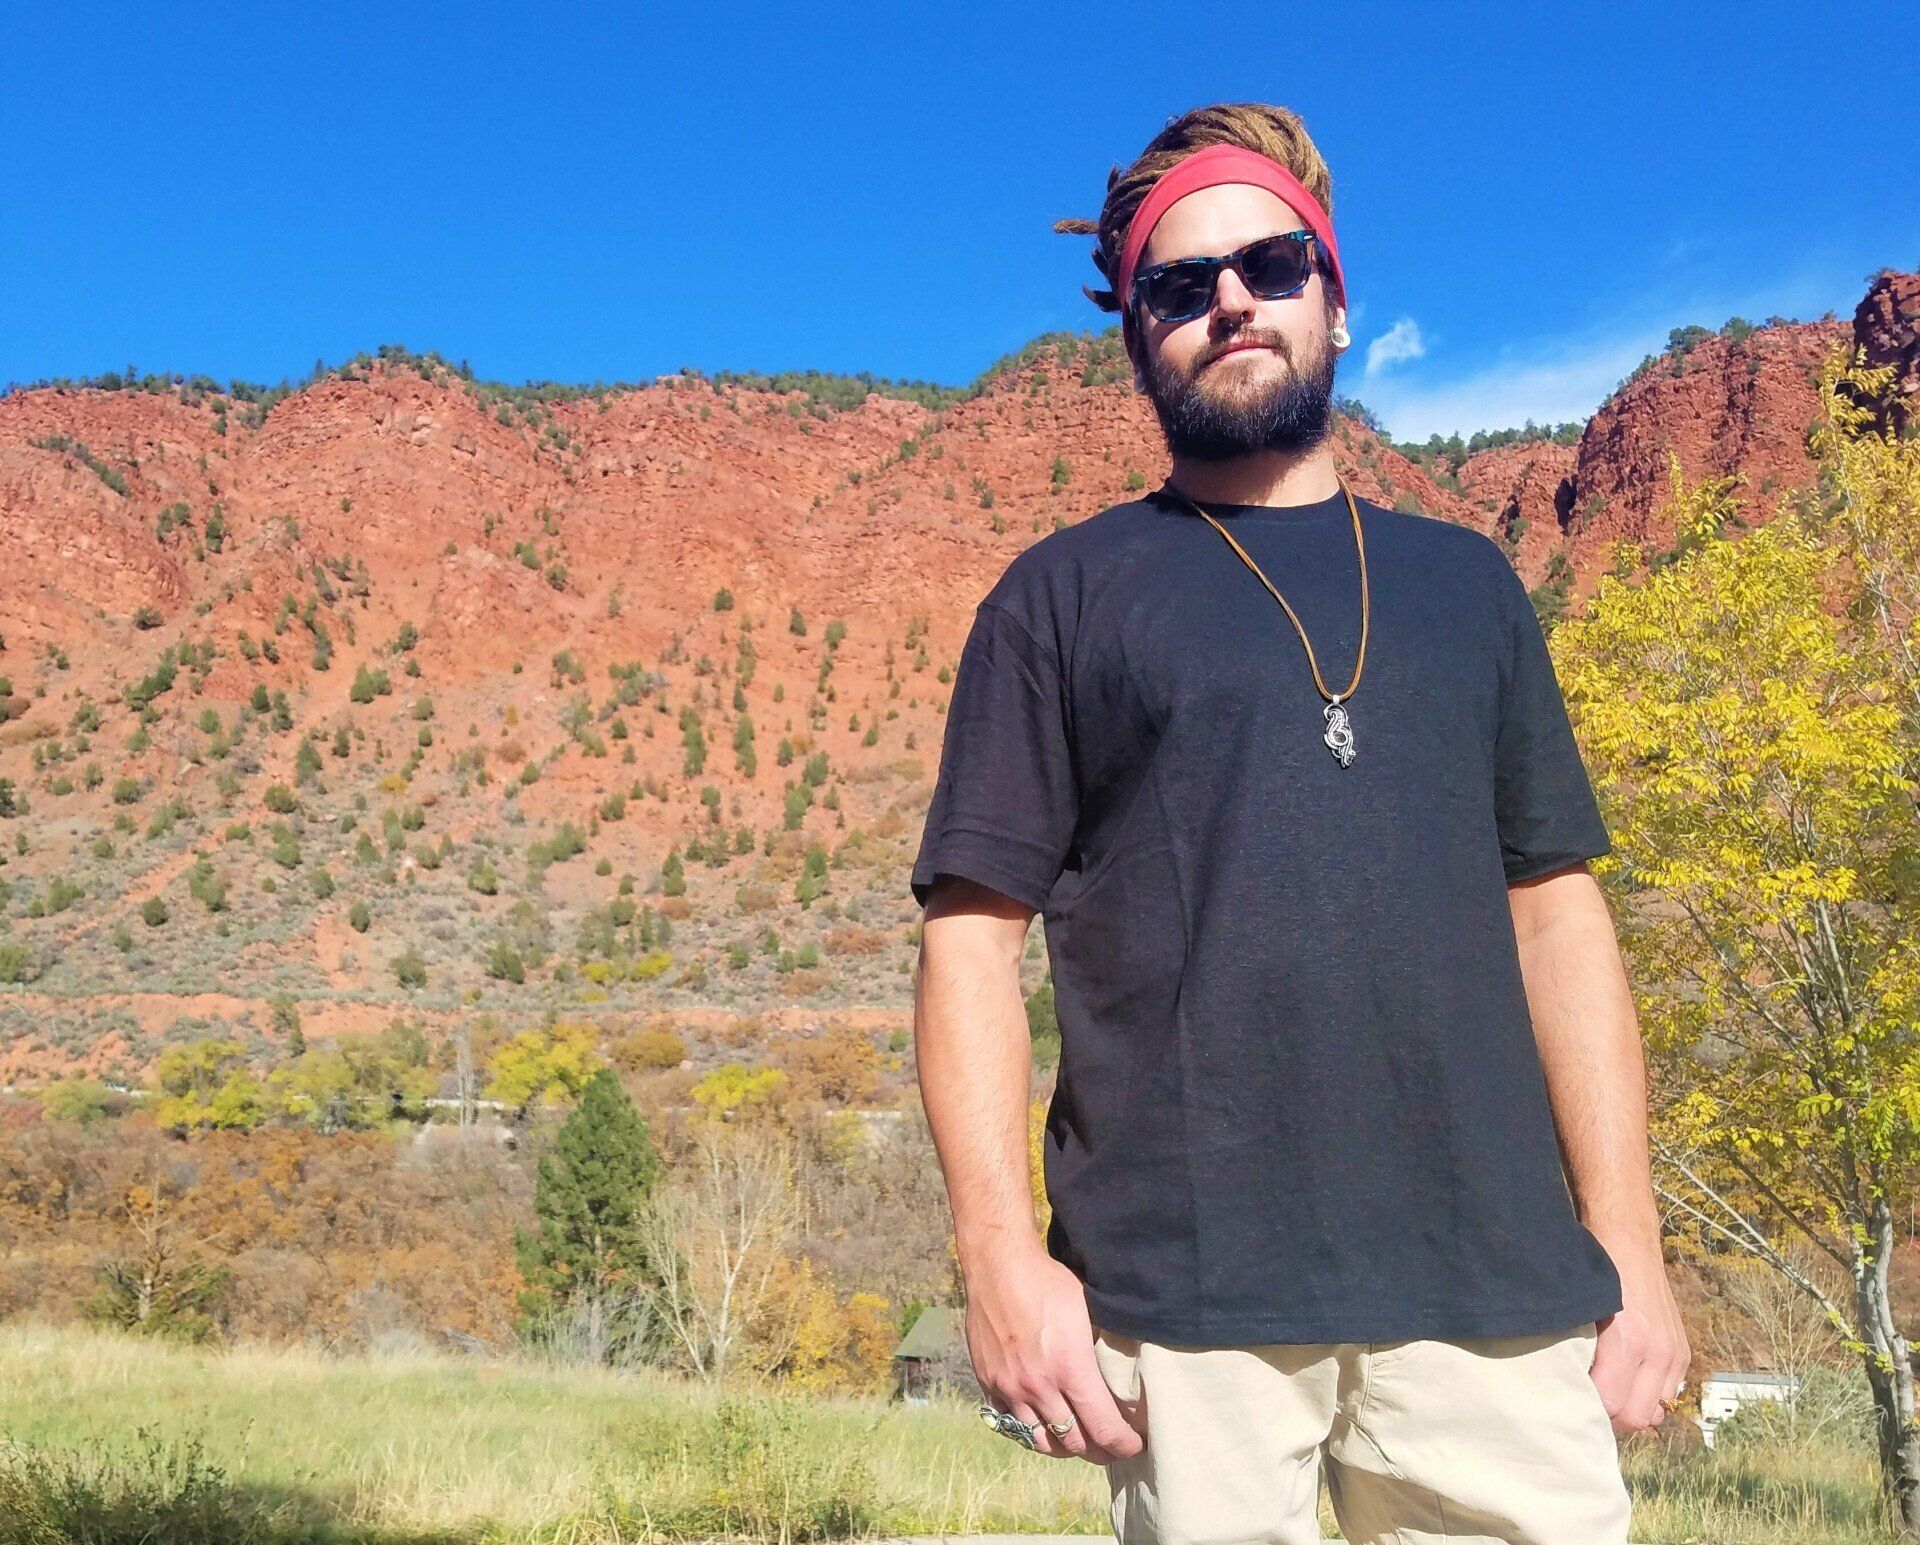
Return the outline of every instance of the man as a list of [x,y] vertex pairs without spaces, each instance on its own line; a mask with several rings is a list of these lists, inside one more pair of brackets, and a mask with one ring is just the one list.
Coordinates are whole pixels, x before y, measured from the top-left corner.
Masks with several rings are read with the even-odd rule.
[[[1106,1465],[1120,1541],[1316,1541],[1320,1473],[1349,1541],[1623,1542],[1630,1516],[1614,1435],[1658,1424],[1691,1355],[1664,1272],[1647,1158],[1644,1058],[1610,916],[1585,860],[1610,850],[1530,599],[1497,543],[1471,528],[1350,498],[1327,444],[1335,357],[1350,342],[1326,165],[1291,112],[1232,103],[1175,119],[1110,186],[1100,220],[1058,226],[1091,233],[1137,379],[1156,411],[1172,457],[1165,486],[1046,536],[1015,557],[978,607],[955,674],[938,779],[910,883],[926,909],[915,1003],[919,1082],[953,1204],[970,1350],[991,1424],[1043,1452]],[[1025,1131],[1031,1057],[1018,968],[1034,913],[1044,913],[1062,1045],[1042,1155],[1052,1217],[1043,1242],[1034,1226]]]

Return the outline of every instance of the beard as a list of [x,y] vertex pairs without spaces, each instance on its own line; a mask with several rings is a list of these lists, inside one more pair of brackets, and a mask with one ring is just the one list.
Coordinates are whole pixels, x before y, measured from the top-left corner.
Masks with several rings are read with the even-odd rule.
[[[1261,451],[1302,452],[1320,443],[1330,432],[1332,393],[1337,356],[1325,329],[1318,333],[1318,347],[1300,368],[1288,368],[1284,376],[1254,394],[1242,390],[1226,401],[1206,391],[1196,380],[1154,363],[1142,374],[1171,455],[1197,461],[1222,461]],[[1210,361],[1200,373],[1214,368]],[[1280,356],[1291,367],[1291,357]]]

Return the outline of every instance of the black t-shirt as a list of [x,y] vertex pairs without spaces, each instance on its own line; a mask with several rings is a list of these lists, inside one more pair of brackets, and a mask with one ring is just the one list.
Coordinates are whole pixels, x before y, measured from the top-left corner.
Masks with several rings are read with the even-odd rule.
[[[1095,1325],[1163,1342],[1208,1345],[1471,1337],[1573,1328],[1622,1306],[1615,1266],[1572,1208],[1529,1016],[1506,886],[1610,850],[1533,606],[1499,544],[1471,528],[1358,500],[1372,603],[1363,674],[1348,706],[1355,758],[1340,765],[1298,631],[1274,598],[1209,522],[1157,491],[1048,534],[1015,557],[978,607],[954,677],[939,771],[910,885],[923,905],[937,872],[965,875],[1042,913],[1056,997],[1062,1056],[1045,1126],[1042,1166],[1052,1211],[1045,1247],[1082,1278]],[[1300,616],[1329,692],[1345,692],[1360,642],[1360,576],[1351,514],[1341,496],[1297,506],[1208,505]]]

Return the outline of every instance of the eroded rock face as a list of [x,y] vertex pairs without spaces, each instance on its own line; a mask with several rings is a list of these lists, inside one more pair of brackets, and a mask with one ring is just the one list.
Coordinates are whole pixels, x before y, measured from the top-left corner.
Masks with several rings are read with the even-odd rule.
[[[187,848],[131,846],[97,863],[89,847],[115,820],[114,783],[136,780],[142,821],[164,790],[208,820],[260,809],[267,784],[296,782],[299,747],[322,747],[330,815],[358,796],[378,810],[398,796],[434,811],[434,830],[513,854],[563,820],[591,827],[610,874],[657,875],[668,850],[696,831],[785,833],[787,787],[816,750],[834,767],[833,805],[806,811],[801,835],[832,844],[857,827],[876,847],[868,863],[895,873],[909,857],[944,732],[949,676],[979,598],[1020,551],[1049,532],[1158,485],[1167,462],[1152,407],[1129,386],[1050,355],[998,374],[983,394],[939,412],[892,397],[817,416],[801,394],[741,389],[689,378],[517,412],[454,373],[382,361],[314,382],[259,416],[238,403],[126,391],[31,389],[0,396],[0,776],[31,796],[34,839],[9,876],[92,875],[85,901],[26,932],[76,956],[75,980],[116,969],[100,923],[181,882]],[[1623,535],[1661,545],[1669,450],[1689,477],[1744,473],[1754,520],[1813,474],[1802,440],[1817,406],[1811,375],[1826,350],[1851,336],[1913,378],[1916,276],[1882,275],[1854,321],[1780,324],[1664,356],[1617,391],[1573,446],[1539,442],[1488,449],[1436,477],[1357,420],[1337,418],[1331,449],[1350,486],[1380,504],[1472,526],[1501,542],[1530,586],[1563,574],[1584,594]],[[315,909],[312,935],[220,959],[238,1000],[257,998],[273,968],[297,957],[339,989],[391,988],[385,960],[343,921],[344,899]],[[590,910],[615,882],[576,870],[554,878],[556,904]],[[181,667],[137,738],[128,688]],[[229,848],[235,884],[257,886],[274,868],[264,850]],[[695,773],[679,715],[690,706],[714,739]],[[614,700],[636,666],[665,674],[659,694]],[[741,702],[754,722],[759,761],[736,754]],[[746,864],[711,877],[725,914]],[[362,665],[388,673],[390,692],[356,692]],[[273,724],[238,728],[243,706],[265,701]]]
[[[283,588],[343,559],[386,606],[441,610],[434,641],[457,671],[496,668],[503,638],[520,645],[599,633],[650,649],[699,616],[721,586],[745,587],[767,606],[898,619],[923,613],[937,636],[953,630],[1015,552],[1058,522],[1073,522],[1162,479],[1165,452],[1149,405],[1124,384],[1088,385],[1041,364],[1006,373],[987,394],[938,415],[912,402],[872,395],[857,409],[815,418],[796,394],[737,391],[679,378],[606,398],[556,403],[541,430],[506,421],[460,380],[375,364],[352,379],[329,377],[281,401],[257,430],[215,404],[129,391],[31,389],[0,399],[0,512],[14,560],[0,569],[0,608],[15,647],[115,634],[140,606],[259,628]],[[1338,453],[1358,494],[1485,526],[1487,516],[1362,428],[1342,422]],[[224,535],[216,552],[203,534],[216,507]],[[34,444],[56,436],[87,449],[84,455]],[[177,506],[187,518],[162,532],[162,511]],[[565,584],[547,583],[554,561],[566,569]],[[609,619],[605,602],[617,588],[623,605]]]
[[1656,549],[1673,540],[1672,523],[1661,514],[1669,496],[1668,453],[1677,455],[1686,479],[1742,474],[1748,519],[1759,523],[1772,516],[1777,498],[1790,489],[1812,486],[1815,474],[1804,436],[1816,412],[1815,373],[1823,356],[1849,336],[1845,324],[1825,321],[1766,326],[1741,339],[1711,336],[1684,353],[1670,352],[1622,389],[1593,416],[1579,446],[1572,482],[1568,554],[1582,582],[1609,566],[1611,545],[1618,540],[1641,541]]
[[[1082,384],[1076,368],[1044,360],[1001,374],[985,394],[941,413],[876,395],[854,410],[811,416],[799,395],[739,390],[676,377],[618,395],[556,403],[534,424],[455,377],[382,363],[320,381],[280,402],[256,429],[239,410],[131,391],[27,390],[0,399],[0,516],[11,560],[0,568],[0,633],[13,651],[40,645],[145,653],[131,619],[142,606],[213,629],[270,625],[280,595],[326,569],[371,612],[438,617],[425,646],[476,679],[501,668],[505,652],[577,640],[648,653],[699,622],[720,587],[750,591],[764,607],[866,618],[888,633],[919,615],[936,640],[963,631],[973,600],[1035,536],[1160,482],[1165,452],[1149,404],[1124,383]],[[1357,422],[1338,420],[1334,455],[1355,490],[1385,504],[1471,525],[1504,541],[1529,583],[1566,562],[1582,591],[1622,537],[1664,544],[1669,451],[1689,478],[1743,473],[1754,519],[1765,519],[1778,495],[1813,478],[1803,436],[1815,408],[1811,376],[1824,352],[1852,335],[1872,360],[1895,363],[1909,389],[1920,380],[1920,275],[1885,273],[1873,283],[1853,322],[1775,323],[1739,339],[1713,335],[1642,370],[1594,415],[1577,447],[1540,442],[1481,451],[1441,482]],[[216,552],[205,532],[216,513],[224,534]]]
[[[32,843],[7,869],[16,885],[83,874],[82,900],[17,932],[77,996],[44,1026],[40,1009],[0,1009],[0,1075],[44,1074],[115,1053],[77,1021],[142,986],[107,942],[109,924],[163,893],[178,903],[194,847],[164,841],[93,851],[97,835],[176,798],[210,831],[262,812],[270,784],[297,785],[303,746],[324,761],[305,852],[339,876],[362,863],[340,817],[404,801],[432,811],[433,830],[462,845],[484,838],[500,864],[564,821],[593,829],[595,859],[646,884],[693,832],[748,833],[750,848],[713,876],[688,853],[693,888],[722,920],[745,876],[771,897],[790,893],[761,874],[761,838],[836,844],[855,829],[874,845],[864,863],[896,875],[909,860],[944,732],[950,674],[979,598],[1023,547],[1161,481],[1165,450],[1149,403],[1051,357],[1000,374],[984,394],[941,413],[887,396],[817,416],[802,394],[736,389],[689,378],[518,411],[448,371],[383,360],[317,381],[260,413],[220,397],[44,387],[0,396],[0,775],[31,801]],[[212,942],[202,910],[182,911],[181,936],[219,986],[218,1017],[257,1017],[276,972],[378,996],[393,990],[390,955],[347,924],[345,885],[288,937],[231,948]],[[1489,517],[1358,424],[1340,421],[1336,454],[1357,492],[1382,503],[1485,526]],[[431,926],[455,981],[480,980],[465,893],[453,908],[441,888]],[[617,882],[581,865],[553,874],[546,899],[568,919],[603,904]],[[287,879],[266,846],[219,839],[221,865],[239,894]],[[791,833],[787,789],[816,752],[839,776]],[[412,849],[387,856],[398,887],[434,889]],[[691,707],[712,740],[696,770],[680,715]],[[192,1000],[167,991],[141,1012],[190,1013]],[[361,690],[363,667],[389,690]]]
[[[186,576],[149,527],[125,519],[120,499],[92,470],[72,456],[13,444],[0,444],[0,512],[4,512],[5,578],[0,578],[0,613],[12,625],[0,627],[18,643],[32,637],[79,640],[91,618],[103,613],[131,618],[142,605],[178,606],[190,593]],[[39,576],[38,584],[19,583],[29,576]]]
[[1804,436],[1819,412],[1815,379],[1821,362],[1849,342],[1864,351],[1868,364],[1891,364],[1899,371],[1897,412],[1909,414],[1920,385],[1920,275],[1885,272],[1874,279],[1850,326],[1831,317],[1804,323],[1774,321],[1742,337],[1710,336],[1684,350],[1669,350],[1627,382],[1594,414],[1575,449],[1542,444],[1502,447],[1472,455],[1456,474],[1460,487],[1503,535],[1521,534],[1510,546],[1519,572],[1533,584],[1557,562],[1570,566],[1574,594],[1588,594],[1597,575],[1610,567],[1613,543],[1632,539],[1656,551],[1673,540],[1672,522],[1663,511],[1669,497],[1668,455],[1676,455],[1687,480],[1737,475],[1748,521],[1763,523],[1776,512],[1781,497],[1816,481]]
[[[459,682],[495,682],[515,657],[567,647],[651,658],[678,635],[692,648],[713,629],[711,600],[727,587],[772,615],[840,616],[872,637],[893,636],[918,617],[935,643],[956,644],[980,592],[1036,537],[1159,483],[1165,452],[1150,405],[1125,383],[1083,384],[1077,367],[1045,359],[1002,373],[983,395],[937,414],[912,402],[872,395],[857,409],[813,416],[799,394],[741,390],[677,376],[627,393],[557,402],[530,422],[457,377],[383,362],[319,381],[281,401],[256,429],[240,406],[129,391],[35,389],[0,397],[0,524],[10,560],[0,567],[0,634],[13,658],[50,646],[86,655],[105,687],[148,670],[155,639],[135,618],[218,637],[271,630],[287,596],[345,606],[337,631],[420,626],[424,656]],[[1740,339],[1712,336],[1641,371],[1594,415],[1577,447],[1540,442],[1481,451],[1441,482],[1357,421],[1338,419],[1333,452],[1351,486],[1381,503],[1467,524],[1501,539],[1529,584],[1570,561],[1578,591],[1609,564],[1618,537],[1662,544],[1669,450],[1690,478],[1741,472],[1759,519],[1779,493],[1812,480],[1803,434],[1815,411],[1811,372],[1848,327],[1829,320],[1765,326]],[[1853,326],[1865,349],[1914,378],[1920,276],[1887,274],[1874,283]]]
[[1897,399],[1893,416],[1897,425],[1903,425],[1913,416],[1915,400],[1920,400],[1920,273],[1903,273],[1887,270],[1875,277],[1853,318],[1853,342],[1868,366],[1891,366],[1897,372],[1892,393]]
[[1540,582],[1554,554],[1561,549],[1572,503],[1572,476],[1577,457],[1576,447],[1540,441],[1489,449],[1471,456],[1456,475],[1464,492],[1490,517],[1489,533],[1501,539],[1513,555],[1516,569],[1531,584]]

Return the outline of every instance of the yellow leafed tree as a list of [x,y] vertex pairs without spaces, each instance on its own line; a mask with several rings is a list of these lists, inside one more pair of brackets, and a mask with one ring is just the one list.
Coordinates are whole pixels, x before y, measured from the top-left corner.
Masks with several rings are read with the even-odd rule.
[[495,1052],[491,1063],[492,1079],[486,1090],[486,1096],[518,1109],[562,1107],[576,1101],[600,1063],[597,1027],[582,1022],[559,1021],[515,1035]]
[[1037,1227],[1043,1239],[1050,1225],[1051,1208],[1046,1189],[1044,1170],[1044,1145],[1047,1104],[1045,1100],[1030,1101],[1028,1112],[1028,1143],[1030,1188],[1034,1204]]
[[[1656,1179],[1671,1224],[1710,1252],[1745,1251],[1811,1295],[1863,1366],[1875,1397],[1886,1498],[1901,1528],[1920,1533],[1920,1464],[1910,1348],[1896,1330],[1888,1293],[1895,1199],[1920,1167],[1920,948],[1914,937],[1919,888],[1920,671],[1914,670],[1915,554],[1920,538],[1920,442],[1875,434],[1855,402],[1887,391],[1891,373],[1864,370],[1838,350],[1819,376],[1822,417],[1812,441],[1822,488],[1784,501],[1770,521],[1737,535],[1735,479],[1686,484],[1672,463],[1676,547],[1638,580],[1643,554],[1629,545],[1584,612],[1553,630],[1554,661],[1615,845],[1594,867],[1615,896],[1652,1068]],[[1809,1240],[1839,1270],[1816,1275],[1781,1247],[1791,1233]]]

